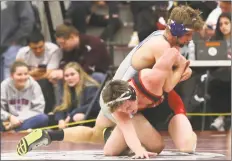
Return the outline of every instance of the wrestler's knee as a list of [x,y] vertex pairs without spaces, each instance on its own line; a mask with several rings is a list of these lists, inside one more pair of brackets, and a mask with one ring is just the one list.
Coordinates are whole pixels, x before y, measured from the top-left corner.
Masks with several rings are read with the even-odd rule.
[[153,152],[158,154],[162,152],[165,147],[165,144],[163,139],[159,140],[156,140],[155,143],[153,143],[150,147],[146,148],[148,151]]
[[182,139],[181,142],[180,141],[177,148],[180,150],[178,151],[190,153],[195,151],[197,143],[197,136],[194,131],[193,133],[192,131],[192,135],[189,136]]
[[103,152],[104,150],[104,155],[107,156],[116,156],[120,155],[120,152],[118,151],[114,148],[110,147],[106,144],[104,147]]
[[100,126],[95,125],[92,130],[92,132],[90,138],[91,142],[98,142],[102,143],[104,141],[103,136],[103,128],[99,127]]

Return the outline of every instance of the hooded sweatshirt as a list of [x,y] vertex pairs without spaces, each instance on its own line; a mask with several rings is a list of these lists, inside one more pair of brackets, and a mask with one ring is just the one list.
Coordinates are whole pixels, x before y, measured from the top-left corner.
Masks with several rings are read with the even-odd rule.
[[28,81],[27,81],[25,86],[24,89],[20,90],[16,89],[13,81],[11,77],[5,80],[1,83],[1,120],[3,121],[7,120],[10,114],[14,115],[22,121],[39,114],[44,113],[45,103],[44,97],[42,93],[41,89],[39,85],[33,78],[29,77]]

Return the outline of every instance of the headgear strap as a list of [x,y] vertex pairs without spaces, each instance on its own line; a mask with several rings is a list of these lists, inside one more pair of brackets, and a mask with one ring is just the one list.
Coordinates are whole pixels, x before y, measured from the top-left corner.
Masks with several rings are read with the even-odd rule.
[[136,93],[133,87],[129,85],[129,87],[127,91],[123,93],[117,98],[114,100],[107,103],[105,104],[108,106],[111,104],[113,104],[117,102],[128,100],[136,100]]

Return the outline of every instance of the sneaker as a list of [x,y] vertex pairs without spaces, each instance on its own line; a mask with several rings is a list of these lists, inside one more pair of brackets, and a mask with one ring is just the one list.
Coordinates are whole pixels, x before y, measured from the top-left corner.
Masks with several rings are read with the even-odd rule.
[[132,36],[131,37],[129,44],[128,42],[128,47],[134,47],[138,45],[139,43],[138,33],[137,32],[133,32]]
[[18,155],[23,155],[32,150],[44,145],[49,145],[51,143],[51,139],[46,130],[45,130],[38,129],[33,131],[21,139],[17,146],[17,151]]
[[220,117],[217,117],[214,121],[210,126],[210,128],[213,130],[222,131],[226,130],[224,128],[224,117],[218,116]]
[[104,139],[105,143],[106,143],[112,132],[114,128],[112,127],[108,127],[104,129],[103,132]]

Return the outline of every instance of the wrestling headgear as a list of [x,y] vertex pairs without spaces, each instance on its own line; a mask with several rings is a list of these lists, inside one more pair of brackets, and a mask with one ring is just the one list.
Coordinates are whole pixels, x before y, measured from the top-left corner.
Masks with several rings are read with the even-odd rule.
[[117,102],[128,100],[130,100],[135,101],[136,99],[136,93],[133,87],[129,85],[129,86],[128,90],[123,93],[117,98],[114,100],[107,103],[106,104],[107,106],[111,104],[113,104]]
[[171,20],[171,24],[169,25],[168,26],[172,35],[175,36],[179,37],[183,36],[186,32],[191,31],[193,30],[189,28],[187,28],[183,25],[185,24],[181,24],[174,22],[176,21]]

